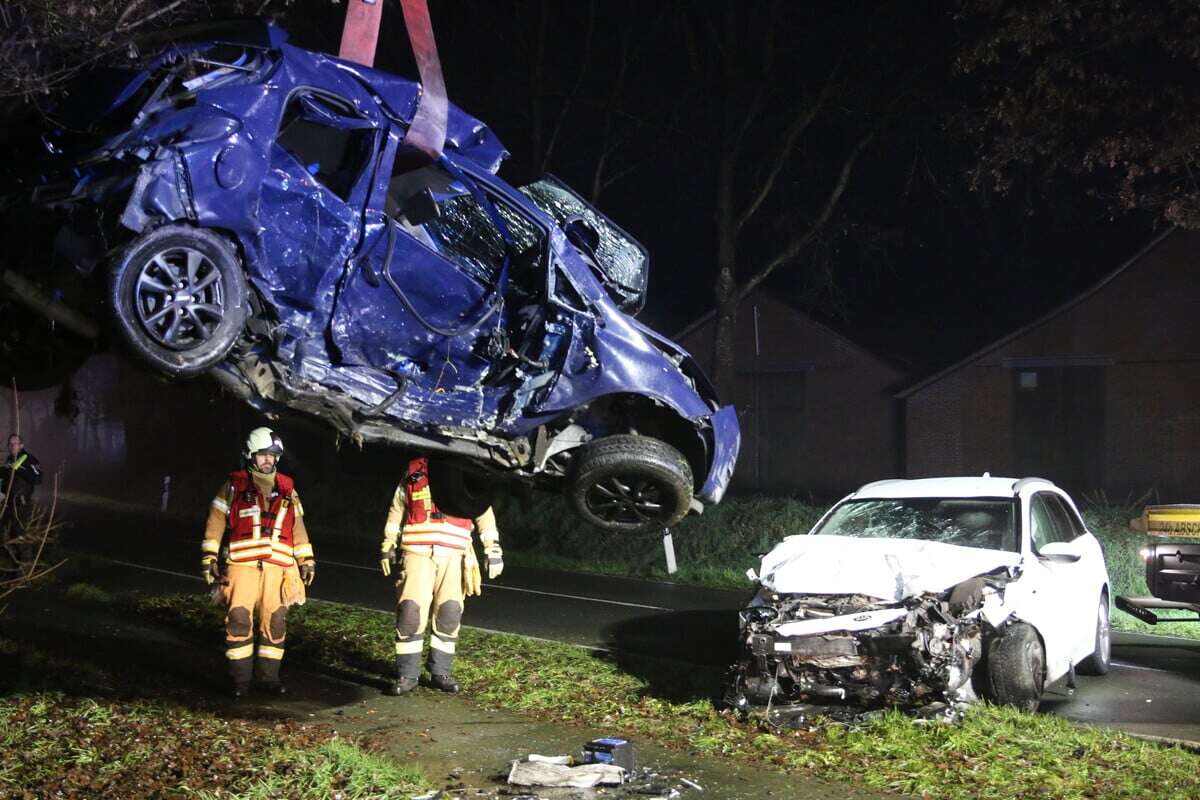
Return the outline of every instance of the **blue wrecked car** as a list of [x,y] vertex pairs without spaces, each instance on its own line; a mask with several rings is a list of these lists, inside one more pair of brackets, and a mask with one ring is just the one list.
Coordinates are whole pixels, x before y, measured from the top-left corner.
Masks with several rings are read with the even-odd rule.
[[34,204],[75,211],[74,216],[103,231],[109,305],[122,339],[137,356],[171,377],[209,373],[259,410],[315,415],[357,441],[387,443],[441,454],[459,465],[455,506],[484,503],[497,475],[563,491],[584,520],[608,530],[634,533],[657,530],[722,499],[740,447],[734,408],[720,405],[713,388],[686,351],[634,320],[645,299],[648,258],[643,246],[553,176],[515,188],[495,174],[508,153],[486,124],[449,105],[442,153],[434,160],[413,158],[403,141],[422,101],[421,84],[291,45],[278,27],[240,24],[174,43],[144,69],[107,83],[94,81],[82,101],[93,107],[84,146],[66,136],[46,143],[70,169],[35,189]]

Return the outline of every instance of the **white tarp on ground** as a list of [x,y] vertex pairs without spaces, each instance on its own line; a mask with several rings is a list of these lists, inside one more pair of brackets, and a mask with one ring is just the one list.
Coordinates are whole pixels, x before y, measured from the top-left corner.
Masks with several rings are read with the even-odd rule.
[[1021,557],[1019,553],[967,547],[913,539],[869,538],[817,535],[800,535],[787,538],[763,558],[759,575],[762,583],[770,591],[785,594],[862,594],[886,600],[900,600],[922,593],[943,591],[967,579],[1002,567],[1016,565]]
[[507,780],[510,785],[526,787],[555,787],[590,788],[599,785],[619,785],[624,782],[625,769],[619,766],[608,764],[586,764],[572,767],[558,764],[526,761],[514,761]]

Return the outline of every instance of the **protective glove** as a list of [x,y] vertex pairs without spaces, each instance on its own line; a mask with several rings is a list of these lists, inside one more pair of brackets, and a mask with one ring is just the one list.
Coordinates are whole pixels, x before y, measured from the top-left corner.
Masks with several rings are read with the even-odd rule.
[[487,578],[494,579],[500,576],[504,567],[502,555],[502,550],[498,542],[493,542],[485,546],[485,554],[487,561]]
[[206,584],[210,586],[219,580],[220,574],[218,563],[215,555],[204,555],[201,560],[201,575]]
[[381,551],[381,555],[379,563],[382,574],[386,577],[391,575],[392,569],[397,560],[396,547],[394,546]]
[[464,596],[480,596],[482,582],[479,564],[473,546],[467,548],[462,569],[462,584]]
[[298,565],[301,578],[306,586],[311,586],[312,583],[315,577],[315,561],[306,561]]

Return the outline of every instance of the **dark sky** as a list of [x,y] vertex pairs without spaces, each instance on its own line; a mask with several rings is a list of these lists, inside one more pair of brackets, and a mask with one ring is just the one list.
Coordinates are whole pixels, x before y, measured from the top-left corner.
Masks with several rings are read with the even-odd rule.
[[[716,173],[723,152],[721,127],[745,112],[760,88],[766,100],[747,137],[747,156],[737,165],[741,197],[754,190],[776,159],[782,129],[834,73],[838,82],[821,114],[781,172],[778,188],[741,238],[743,262],[751,267],[775,251],[825,197],[850,142],[874,125],[879,132],[858,163],[843,201],[823,235],[769,281],[769,289],[881,354],[911,366],[916,376],[937,369],[1058,304],[1132,255],[1153,233],[1143,219],[1113,218],[1078,185],[1038,186],[1034,175],[1006,198],[968,191],[964,177],[980,144],[952,134],[954,116],[975,101],[976,88],[953,73],[952,61],[963,34],[944,3],[907,2],[638,2],[618,0],[495,3],[482,0],[431,0],[431,11],[451,101],[490,124],[513,154],[501,173],[516,184],[537,175],[536,120],[541,119],[542,146],[559,129],[546,166],[586,196],[607,141],[607,175],[621,174],[599,197],[599,208],[645,243],[651,254],[651,282],[644,320],[670,335],[712,307],[717,239],[714,224]],[[295,44],[335,52],[345,5],[302,0],[291,8],[287,24]],[[388,1],[376,66],[415,77],[399,4]],[[771,66],[764,70],[764,46],[773,37]]]

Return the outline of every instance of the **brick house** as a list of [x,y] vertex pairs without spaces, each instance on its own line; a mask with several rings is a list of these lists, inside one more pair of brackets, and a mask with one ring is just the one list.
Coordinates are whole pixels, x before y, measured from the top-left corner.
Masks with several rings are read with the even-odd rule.
[[[759,290],[745,298],[739,307],[735,349],[737,369],[736,393],[732,399],[738,410],[743,442],[732,486],[741,489],[803,492],[823,497],[837,496],[866,482],[899,475],[900,411],[893,394],[905,373],[868,352],[835,331]],[[715,313],[711,311],[674,337],[711,374],[714,347]]]
[[1200,495],[1200,292],[1200,233],[1169,230],[1095,285],[1039,319],[896,395],[905,403],[905,471],[909,477],[983,473],[1047,477],[1078,493],[1103,488],[1113,500],[1157,488],[1163,500],[1197,500]]

